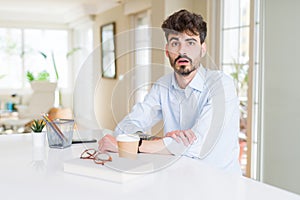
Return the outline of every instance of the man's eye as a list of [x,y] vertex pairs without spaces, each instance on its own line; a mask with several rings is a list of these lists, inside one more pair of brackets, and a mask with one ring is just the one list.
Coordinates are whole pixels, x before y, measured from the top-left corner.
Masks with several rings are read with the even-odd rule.
[[179,46],[179,42],[172,42],[171,45],[172,47],[176,47]]
[[195,42],[191,41],[187,43],[189,44],[187,45],[191,46],[195,45]]

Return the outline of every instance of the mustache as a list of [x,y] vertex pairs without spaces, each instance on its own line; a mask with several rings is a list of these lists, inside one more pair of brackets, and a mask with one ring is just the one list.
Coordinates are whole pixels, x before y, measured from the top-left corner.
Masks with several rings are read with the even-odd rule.
[[185,55],[179,55],[174,61],[174,66],[179,59],[184,58],[188,60],[189,60],[190,63],[192,63],[192,59]]

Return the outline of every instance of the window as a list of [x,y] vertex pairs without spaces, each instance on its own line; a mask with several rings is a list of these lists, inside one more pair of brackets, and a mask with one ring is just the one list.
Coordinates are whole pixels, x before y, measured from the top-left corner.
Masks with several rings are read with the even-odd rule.
[[[60,78],[58,84],[60,88],[64,88],[68,87],[68,68],[66,56],[68,49],[68,30],[36,29],[26,29],[4,28],[0,28],[0,89],[22,89],[30,86],[29,85],[26,76],[27,71],[31,71],[35,75],[45,69],[50,75],[50,81],[56,81],[56,74],[54,69],[52,55],[57,66],[58,74]],[[48,56],[46,58],[42,55]]]
[[22,79],[23,72],[22,63],[22,31],[18,29],[8,29],[0,28],[0,77],[1,75],[0,82],[0,89],[7,88],[21,88],[23,80]]
[[222,40],[222,44],[221,55],[222,55],[221,62],[222,69],[228,74],[232,76],[234,80],[236,85],[237,91],[240,101],[240,110],[241,114],[240,119],[240,132],[239,136],[240,142],[240,161],[242,169],[244,174],[246,174],[247,158],[247,114],[247,110],[248,98],[247,100],[248,82],[249,55],[250,37],[250,0],[222,0],[222,12],[223,10],[221,33]]
[[260,158],[261,146],[260,142],[261,138],[259,132],[261,132],[261,123],[262,123],[260,110],[261,111],[262,86],[260,86],[262,82],[262,67],[260,61],[261,57],[260,56],[261,52],[260,41],[260,8],[261,0],[255,0],[251,1],[251,5],[253,12],[252,14],[253,18],[252,23],[253,29],[251,34],[253,47],[253,51],[251,57],[253,57],[251,66],[254,66],[249,70],[252,70],[252,99],[249,99],[248,104],[248,109],[251,110],[251,141],[247,142],[251,144],[251,149],[248,150],[248,164],[251,160],[251,166],[249,163],[247,169],[248,175],[257,180],[261,180],[260,174],[261,172]]
[[261,67],[259,61],[259,53],[260,49],[259,44],[259,30],[260,24],[259,20],[260,6],[260,0],[223,0],[221,8],[222,13],[221,34],[222,41],[221,56],[221,64],[224,71],[232,75],[236,83],[237,89],[241,104],[240,106],[241,112],[240,149],[241,150],[240,159],[243,172],[246,176],[259,180],[259,172],[260,168],[259,157],[260,147],[259,140],[260,136],[258,132],[260,125],[259,114],[259,110],[261,98],[260,90],[258,85],[261,80]]
[[238,94],[241,100],[245,102],[247,95],[247,83],[248,79],[247,74],[249,63],[249,40],[250,18],[250,0],[223,0],[224,4],[223,13],[223,19],[222,36],[223,40],[222,57],[222,66],[223,70],[229,74],[231,74],[235,81],[238,90]]

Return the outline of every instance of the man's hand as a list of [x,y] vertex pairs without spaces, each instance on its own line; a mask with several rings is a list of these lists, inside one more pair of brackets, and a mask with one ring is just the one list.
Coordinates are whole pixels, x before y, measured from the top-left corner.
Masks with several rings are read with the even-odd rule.
[[182,141],[185,146],[187,146],[191,144],[197,139],[195,135],[192,130],[188,129],[190,130],[177,130],[170,132],[167,133],[166,136],[169,137],[173,138],[176,142],[180,143]]
[[106,151],[113,152],[118,152],[117,142],[114,136],[110,135],[106,135],[98,141],[98,150],[101,152],[108,152]]

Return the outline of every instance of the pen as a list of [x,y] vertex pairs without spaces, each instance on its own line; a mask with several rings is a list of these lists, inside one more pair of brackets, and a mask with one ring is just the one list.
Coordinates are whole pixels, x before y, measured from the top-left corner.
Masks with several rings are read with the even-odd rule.
[[53,121],[46,116],[48,115],[44,113],[43,115],[42,113],[42,116],[45,120],[50,126],[57,134],[60,138],[66,141],[67,141],[67,139],[61,131]]

